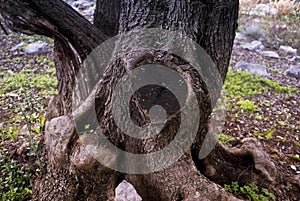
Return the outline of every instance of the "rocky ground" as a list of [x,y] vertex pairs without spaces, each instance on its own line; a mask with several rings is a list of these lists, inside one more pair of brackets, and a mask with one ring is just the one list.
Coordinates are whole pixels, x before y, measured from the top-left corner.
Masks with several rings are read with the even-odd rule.
[[[281,180],[280,184],[269,189],[279,200],[300,200],[300,193],[297,189],[300,185],[300,91],[300,31],[298,26],[300,22],[299,12],[295,14],[287,14],[277,18],[279,9],[262,6],[258,9],[254,6],[241,9],[240,24],[235,40],[230,69],[224,88],[227,112],[225,125],[223,131],[219,136],[220,141],[228,146],[234,145],[236,141],[245,137],[256,137],[262,144],[264,148],[278,168]],[[42,134],[45,122],[44,113],[49,97],[55,93],[56,80],[52,56],[53,40],[37,36],[29,36],[12,33],[7,35],[1,30],[0,41],[0,104],[0,169],[3,175],[0,179],[0,192],[11,192],[4,195],[7,201],[12,196],[19,196],[17,200],[30,199],[31,181],[39,172],[43,171],[44,163],[43,154],[37,155],[42,146]],[[93,1],[70,1],[73,7],[84,14],[91,21],[94,5]],[[19,189],[11,189],[6,185],[13,185]],[[13,175],[8,173],[13,171]]]

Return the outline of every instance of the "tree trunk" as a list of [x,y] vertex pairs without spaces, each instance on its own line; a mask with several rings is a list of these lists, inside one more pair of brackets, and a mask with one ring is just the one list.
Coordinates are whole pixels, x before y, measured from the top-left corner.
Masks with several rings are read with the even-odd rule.
[[[95,109],[89,103],[92,90],[87,82],[76,95],[77,103],[73,100],[76,77],[84,68],[83,62],[95,48],[107,39],[121,33],[148,28],[156,28],[178,32],[188,37],[201,46],[211,58],[217,69],[222,84],[225,79],[231,54],[237,23],[239,0],[148,0],[140,1],[118,0],[97,0],[93,25],[61,0],[0,0],[0,12],[12,30],[29,34],[38,33],[55,39],[54,53],[58,80],[58,94],[50,101],[47,115],[48,119],[45,132],[45,144],[47,152],[47,172],[35,181],[33,200],[114,200],[114,189],[124,178],[134,185],[138,192],[144,200],[237,200],[217,184],[231,183],[244,174],[246,180],[258,182],[264,180],[268,184],[272,182],[274,177],[269,172],[275,170],[258,143],[246,139],[241,147],[230,150],[218,144],[209,156],[200,160],[198,155],[208,131],[209,117],[216,100],[215,94],[219,94],[221,85],[215,88],[213,93],[206,82],[217,82],[215,73],[204,83],[205,77],[194,71],[192,65],[178,56],[162,50],[145,50],[123,55],[106,67],[103,75],[97,73],[96,65],[90,65],[92,70],[82,74],[84,78],[91,79],[93,83],[100,79],[94,97]],[[191,147],[175,163],[160,170],[143,174],[136,174],[117,171],[103,165],[85,149],[88,141],[93,139],[94,135],[80,135],[75,121],[85,121],[89,119],[89,111],[96,111],[98,121],[107,139],[125,152],[144,154],[149,154],[168,144],[175,136],[181,122],[178,108],[169,114],[167,122],[159,136],[154,138],[138,140],[123,133],[114,120],[112,105],[113,92],[119,80],[129,71],[147,64],[157,64],[169,67],[188,79],[187,85],[196,92],[200,114],[199,126]],[[149,110],[154,104],[141,103],[139,97],[144,94],[140,92],[133,96],[131,104],[132,120],[141,126],[145,125],[149,120]],[[123,162],[129,159],[117,153],[109,152],[110,160],[118,168],[122,168]],[[140,42],[122,38],[123,42],[115,45],[113,51],[117,51]],[[81,105],[86,106],[74,116],[73,106]],[[166,100],[162,104],[170,104],[173,99],[163,93]],[[100,54],[97,61],[102,61],[110,56]],[[138,169],[140,164],[132,164],[129,168]],[[250,176],[252,165],[256,172]],[[169,43],[167,47],[172,48],[175,44]],[[193,50],[187,50],[192,56]],[[176,106],[176,101],[170,105]],[[188,127],[184,132],[189,133]],[[168,160],[167,156],[162,160]]]

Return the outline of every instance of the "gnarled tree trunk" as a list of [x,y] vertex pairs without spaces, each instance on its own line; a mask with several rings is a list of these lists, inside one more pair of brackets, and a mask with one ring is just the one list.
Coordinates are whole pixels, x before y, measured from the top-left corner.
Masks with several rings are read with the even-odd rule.
[[[121,0],[97,0],[93,25],[62,0],[0,0],[0,12],[12,30],[29,34],[41,34],[55,39],[54,51],[58,82],[58,94],[50,101],[48,111],[48,120],[45,133],[45,141],[48,162],[47,172],[35,181],[33,199],[38,200],[114,200],[114,191],[119,182],[125,179],[132,183],[144,200],[236,200],[216,183],[222,184],[236,179],[242,175],[246,175],[245,180],[258,182],[266,179],[271,183],[273,178],[268,172],[274,168],[265,155],[257,142],[250,141],[240,148],[230,150],[218,144],[209,156],[200,160],[198,154],[207,132],[209,115],[212,111],[211,95],[201,76],[193,71],[193,66],[177,56],[160,50],[147,50],[122,56],[106,67],[103,75],[93,75],[93,80],[100,80],[95,95],[96,110],[97,117],[106,137],[117,146],[126,152],[146,154],[158,150],[173,138],[180,123],[177,113],[170,117],[159,137],[151,141],[147,140],[137,140],[122,133],[115,124],[112,113],[112,93],[119,79],[130,69],[134,69],[146,64],[158,64],[171,67],[188,78],[189,84],[196,93],[199,102],[200,120],[197,134],[190,149],[172,165],[164,169],[146,174],[129,174],[118,172],[103,165],[90,155],[83,145],[85,135],[78,136],[72,110],[72,100],[75,77],[83,67],[83,62],[96,47],[106,40],[120,33],[147,28],[156,28],[178,32],[190,38],[201,46],[211,58],[217,68],[222,83],[225,80],[237,25],[238,10],[239,0],[145,0],[141,1]],[[149,108],[145,111],[139,107],[140,102],[136,101],[133,106],[133,111],[137,114],[133,119],[143,125],[149,120]],[[78,96],[79,104],[87,100],[91,91],[88,86],[83,86]],[[127,160],[121,156],[112,154],[112,163],[117,163],[121,160]],[[258,170],[253,175],[263,175],[263,177],[253,177],[249,168],[254,165],[253,169]],[[81,119],[89,119],[86,111],[81,113]],[[126,48],[121,45],[114,48]],[[218,94],[220,88],[215,88]],[[86,77],[92,76],[87,72]],[[126,41],[129,45],[132,41]]]

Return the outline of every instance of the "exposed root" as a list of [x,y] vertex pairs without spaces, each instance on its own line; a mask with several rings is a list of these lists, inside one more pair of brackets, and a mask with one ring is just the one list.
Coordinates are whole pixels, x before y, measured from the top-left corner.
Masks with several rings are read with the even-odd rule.
[[222,185],[230,183],[233,181],[237,181],[243,184],[248,183],[254,183],[258,185],[267,187],[272,184],[276,181],[277,173],[274,163],[270,159],[267,153],[263,149],[260,143],[254,138],[245,138],[236,146],[231,148],[218,144],[212,153],[208,157],[203,160],[194,159],[199,170],[206,176],[210,179],[217,183]]
[[148,201],[158,201],[165,200],[176,201],[174,200],[191,201],[211,200],[228,201],[226,200],[234,201],[239,200],[231,195],[227,192],[222,187],[215,183],[209,180],[198,171],[194,165],[192,158],[190,154],[186,154],[177,162],[170,167],[164,170],[157,172],[148,174],[140,175],[127,175],[126,180],[133,184],[136,189],[141,196],[143,200]]

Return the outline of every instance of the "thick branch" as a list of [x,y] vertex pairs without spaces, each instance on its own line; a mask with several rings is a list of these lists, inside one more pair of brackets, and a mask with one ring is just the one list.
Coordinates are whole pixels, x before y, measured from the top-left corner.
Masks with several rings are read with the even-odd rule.
[[22,32],[28,34],[32,34],[34,33],[48,36],[49,37],[56,37],[64,41],[68,40],[76,50],[81,58],[85,58],[95,47],[106,39],[106,36],[98,29],[66,3],[60,0],[42,1],[44,0],[0,0],[0,12],[9,24],[8,25],[12,30]]

